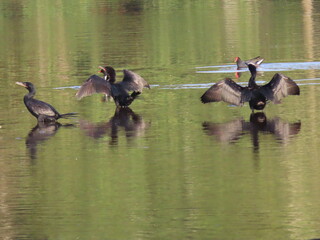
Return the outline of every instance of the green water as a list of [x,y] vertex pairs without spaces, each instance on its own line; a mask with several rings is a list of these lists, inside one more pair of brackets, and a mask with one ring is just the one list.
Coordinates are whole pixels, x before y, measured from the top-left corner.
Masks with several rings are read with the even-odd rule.
[[[263,239],[307,239],[320,238],[319,140],[320,63],[320,47],[318,43],[320,35],[320,2],[311,0],[299,1],[176,1],[172,0],[148,1],[131,0],[105,1],[100,0],[64,1],[5,1],[0,4],[0,238],[5,239]],[[258,81],[269,81],[278,69],[269,70],[280,63],[285,63],[282,73],[297,81],[302,95],[288,97],[279,105],[269,104],[264,111],[268,124],[273,126],[273,130],[249,128],[251,111],[248,105],[236,107],[223,103],[202,104],[199,98],[210,85],[228,76],[244,84],[249,78],[249,72],[242,72],[240,79],[235,79],[234,56],[248,59],[259,55],[265,58],[263,70],[258,77]],[[110,65],[116,68],[121,79],[121,69],[130,69],[144,77],[151,86],[130,106],[132,111],[119,116],[115,111],[115,104],[101,101],[101,96],[95,95],[78,101],[74,96],[78,87],[92,74],[97,73],[99,65]],[[26,90],[16,85],[15,81],[31,81],[38,88],[36,97],[51,104],[61,113],[78,112],[78,118],[60,121],[60,125],[36,129],[36,119],[27,112],[22,100]],[[206,74],[199,70],[210,70]]]

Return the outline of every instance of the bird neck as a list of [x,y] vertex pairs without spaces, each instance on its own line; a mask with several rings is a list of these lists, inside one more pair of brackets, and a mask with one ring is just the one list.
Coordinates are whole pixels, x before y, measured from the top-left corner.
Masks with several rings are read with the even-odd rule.
[[105,80],[111,82],[109,83],[114,83],[116,80],[116,74],[114,70],[111,70],[103,72],[104,76],[104,78]]
[[114,69],[113,68],[109,70],[107,74],[108,75],[108,79],[110,83],[114,83],[116,80],[116,73]]
[[249,88],[254,88],[258,87],[258,86],[255,81],[256,75],[255,73],[253,76],[252,74],[249,80],[249,83],[248,84]]
[[27,90],[29,90],[29,94],[28,92],[24,97],[25,99],[29,99],[34,97],[36,93],[35,89],[33,88]]
[[256,76],[257,72],[256,71],[256,67],[250,64],[249,63],[249,68],[251,75],[250,80],[249,78],[249,82],[248,84],[249,88],[254,88],[258,87],[258,86],[255,81]]

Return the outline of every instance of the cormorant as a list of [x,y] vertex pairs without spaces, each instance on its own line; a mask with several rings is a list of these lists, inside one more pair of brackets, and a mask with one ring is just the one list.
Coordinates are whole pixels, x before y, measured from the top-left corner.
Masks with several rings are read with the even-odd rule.
[[276,73],[273,77],[270,82],[262,86],[257,85],[255,81],[256,75],[256,66],[250,63],[248,66],[251,73],[251,76],[247,87],[243,87],[239,85],[233,81],[229,78],[223,80],[218,82],[211,87],[201,96],[201,100],[203,103],[223,101],[232,104],[239,106],[244,104],[244,102],[249,102],[249,105],[252,111],[257,110],[263,110],[268,100],[269,100],[276,104],[280,103],[281,99],[289,95],[299,95],[300,91],[298,85],[291,79],[280,73]]
[[55,121],[60,118],[67,118],[71,116],[75,116],[76,114],[77,113],[72,113],[60,114],[54,107],[47,103],[36,99],[34,99],[36,92],[34,85],[30,82],[16,82],[16,84],[25,87],[29,92],[24,97],[24,103],[26,107],[33,116],[37,118],[38,122],[50,122]]
[[114,100],[117,107],[128,107],[133,101],[137,96],[141,94],[144,87],[151,89],[150,88],[149,84],[139,75],[129,70],[123,70],[124,76],[122,82],[116,82],[116,74],[115,69],[109,66],[103,67],[100,66],[100,72],[104,74],[104,79],[96,75],[93,75],[88,78],[80,88],[76,94],[76,98],[80,99],[84,97],[89,96],[95,93],[102,93],[109,97],[111,96]]

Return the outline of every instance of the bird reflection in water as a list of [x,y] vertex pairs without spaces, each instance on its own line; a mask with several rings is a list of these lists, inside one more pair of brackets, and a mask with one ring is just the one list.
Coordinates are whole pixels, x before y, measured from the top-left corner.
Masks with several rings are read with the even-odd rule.
[[289,141],[290,137],[299,133],[301,126],[300,122],[293,123],[289,123],[282,120],[278,117],[275,117],[270,120],[266,117],[265,113],[259,112],[250,114],[250,121],[246,121],[241,118],[236,119],[229,122],[223,123],[216,123],[206,122],[202,123],[204,131],[211,136],[215,136],[219,142],[228,143],[233,143],[240,139],[241,136],[250,133],[254,150],[259,150],[259,132],[264,133],[269,133],[275,135],[276,139],[285,144]]
[[55,135],[59,128],[62,126],[68,127],[73,126],[73,124],[69,124],[63,125],[58,122],[38,122],[38,123],[29,133],[26,139],[26,146],[29,151],[30,158],[34,161],[37,157],[37,145],[42,142],[47,140]]
[[124,129],[126,138],[130,140],[132,137],[136,137],[143,136],[146,130],[150,125],[150,123],[145,122],[141,116],[135,113],[128,107],[126,108],[116,108],[114,115],[109,121],[100,123],[92,123],[88,121],[84,120],[80,120],[80,128],[84,131],[86,135],[95,139],[101,138],[105,135],[111,136],[110,145],[118,145],[118,137],[120,129]]

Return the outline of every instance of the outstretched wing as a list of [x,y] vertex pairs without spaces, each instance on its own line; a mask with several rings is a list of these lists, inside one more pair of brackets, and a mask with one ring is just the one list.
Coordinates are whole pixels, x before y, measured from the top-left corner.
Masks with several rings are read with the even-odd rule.
[[203,103],[214,102],[224,101],[225,102],[236,105],[242,105],[244,101],[248,101],[243,97],[242,91],[243,92],[245,88],[235,83],[235,82],[228,78],[218,82],[211,87],[201,96],[201,100]]
[[109,82],[102,78],[96,75],[93,75],[89,77],[80,88],[76,94],[76,96],[79,100],[84,97],[89,96],[95,93],[102,93],[106,95],[111,96],[111,85]]
[[142,91],[144,87],[149,88],[150,88],[149,84],[139,75],[129,70],[125,70],[127,69],[123,70],[124,76],[123,81],[119,83],[125,90],[130,91],[142,92]]
[[262,94],[264,94],[268,100],[272,101],[275,103],[280,103],[281,99],[289,95],[298,95],[300,94],[300,90],[297,84],[291,79],[280,73],[276,73],[270,82],[260,88]]

